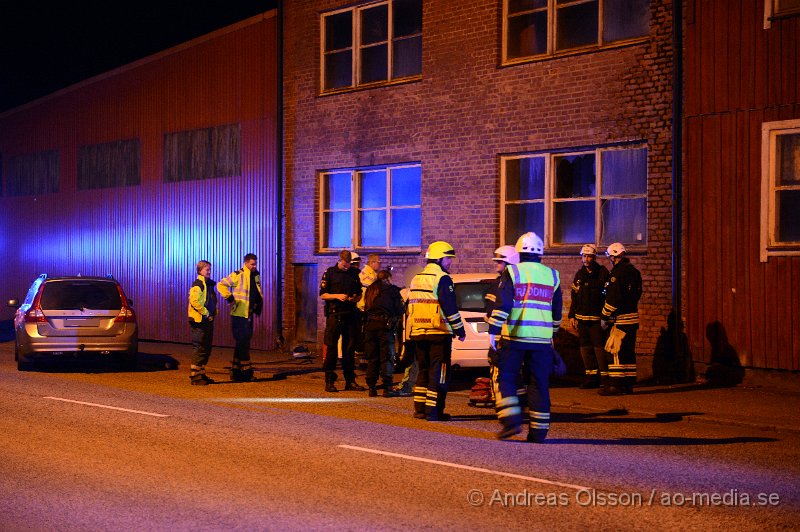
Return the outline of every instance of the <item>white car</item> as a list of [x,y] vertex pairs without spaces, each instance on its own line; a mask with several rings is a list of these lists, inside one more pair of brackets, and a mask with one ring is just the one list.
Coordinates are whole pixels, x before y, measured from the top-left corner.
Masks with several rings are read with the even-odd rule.
[[486,295],[497,277],[497,273],[477,273],[473,274],[451,274],[454,285],[457,304],[466,329],[466,338],[464,343],[454,339],[452,346],[452,352],[451,363],[454,369],[463,368],[488,367],[488,361],[487,357],[489,345],[488,325],[485,318]]

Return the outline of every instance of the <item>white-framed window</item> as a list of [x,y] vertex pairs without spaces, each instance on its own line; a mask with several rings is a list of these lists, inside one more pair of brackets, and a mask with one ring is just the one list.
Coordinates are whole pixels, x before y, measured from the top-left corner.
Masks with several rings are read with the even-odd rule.
[[422,0],[386,0],[327,13],[321,15],[321,92],[333,92],[404,79],[412,79],[421,76],[422,26]]
[[501,242],[514,242],[523,233],[533,231],[542,237],[548,249],[574,248],[590,242],[605,247],[614,242],[621,242],[627,246],[644,248],[647,242],[647,147],[642,145],[577,150],[501,156]]
[[645,37],[649,34],[650,12],[650,0],[503,0],[503,63],[510,63],[554,55],[588,47],[599,47],[617,42]]
[[800,0],[765,0],[764,7],[764,29],[769,29],[771,26],[771,21],[775,19],[783,18],[800,15]]
[[786,255],[800,255],[800,119],[762,123],[761,227],[761,246],[760,258],[762,262],[766,262],[769,256]]
[[333,170],[320,172],[320,251],[344,249],[415,250],[421,247],[421,166],[417,164],[400,164],[388,166]]

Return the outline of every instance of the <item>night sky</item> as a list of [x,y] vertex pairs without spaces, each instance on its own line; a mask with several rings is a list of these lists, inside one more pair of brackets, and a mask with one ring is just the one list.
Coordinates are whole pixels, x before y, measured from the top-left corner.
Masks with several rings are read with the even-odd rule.
[[45,2],[33,0],[16,0],[0,6],[0,113],[88,78],[134,61],[276,7],[278,0],[177,1],[163,0],[159,2],[148,1],[126,2],[114,0]]

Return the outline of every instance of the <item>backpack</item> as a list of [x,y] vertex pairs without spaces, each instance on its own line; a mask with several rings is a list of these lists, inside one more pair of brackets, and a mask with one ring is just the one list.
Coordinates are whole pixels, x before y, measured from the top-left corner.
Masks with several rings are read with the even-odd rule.
[[490,379],[485,377],[478,377],[471,389],[469,397],[469,403],[473,406],[483,406],[485,407],[494,406],[494,400],[492,390],[492,383]]

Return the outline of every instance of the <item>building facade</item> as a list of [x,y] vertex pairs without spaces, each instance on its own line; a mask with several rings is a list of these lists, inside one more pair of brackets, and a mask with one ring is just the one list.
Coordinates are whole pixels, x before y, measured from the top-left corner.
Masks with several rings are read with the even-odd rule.
[[[188,291],[196,275],[195,264],[201,259],[212,261],[215,280],[240,267],[245,252],[258,253],[266,308],[257,323],[253,345],[264,349],[276,345],[278,269],[277,265],[279,176],[278,171],[277,18],[274,10],[91,79],[0,115],[0,148],[2,191],[0,198],[0,255],[5,259],[0,288],[3,297],[23,298],[31,282],[41,273],[52,275],[112,275],[121,281],[137,312],[140,338],[189,342],[187,319]],[[221,345],[233,345],[225,302],[214,340]]]
[[694,359],[706,362],[733,360],[746,367],[800,370],[800,82],[800,3],[775,0],[705,1],[689,0],[686,7],[685,129],[687,230],[686,269],[687,332]]
[[285,327],[312,341],[321,334],[323,318],[318,298],[316,308],[302,308],[300,301],[316,295],[319,278],[341,248],[380,253],[384,264],[394,264],[397,285],[404,271],[424,263],[424,250],[431,241],[447,240],[458,250],[453,272],[492,272],[492,251],[532,229],[545,238],[545,263],[560,270],[568,306],[570,281],[580,265],[579,248],[589,241],[603,249],[615,240],[624,242],[645,279],[638,352],[651,353],[671,305],[671,92],[672,86],[671,3],[663,0],[570,2],[403,0],[354,3],[340,0],[297,0],[284,5],[284,77],[286,216]]

